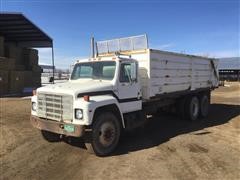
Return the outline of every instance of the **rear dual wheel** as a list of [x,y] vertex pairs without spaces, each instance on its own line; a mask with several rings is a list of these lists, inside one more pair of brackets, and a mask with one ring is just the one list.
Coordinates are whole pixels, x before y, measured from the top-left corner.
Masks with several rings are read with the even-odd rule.
[[204,117],[203,118],[207,117],[208,113],[209,113],[209,109],[210,101],[209,96],[207,94],[203,94],[199,96],[200,100],[200,117]]
[[186,99],[185,108],[185,114],[187,119],[191,121],[194,121],[198,119],[200,108],[199,104],[199,100],[198,100],[197,96],[191,96]]
[[180,99],[177,104],[178,113],[182,119],[187,119],[191,121],[195,121],[200,117],[205,117],[208,115],[210,102],[209,97],[207,93],[203,93],[205,94],[200,94],[199,96],[195,95],[190,96]]

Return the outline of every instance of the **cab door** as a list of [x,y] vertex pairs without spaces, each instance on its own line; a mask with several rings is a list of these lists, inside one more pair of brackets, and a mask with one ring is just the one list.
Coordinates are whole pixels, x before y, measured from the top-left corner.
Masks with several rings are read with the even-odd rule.
[[122,61],[120,65],[119,79],[118,86],[118,96],[121,109],[123,113],[131,112],[141,110],[142,108],[141,94],[139,81],[138,76],[138,65],[136,61]]

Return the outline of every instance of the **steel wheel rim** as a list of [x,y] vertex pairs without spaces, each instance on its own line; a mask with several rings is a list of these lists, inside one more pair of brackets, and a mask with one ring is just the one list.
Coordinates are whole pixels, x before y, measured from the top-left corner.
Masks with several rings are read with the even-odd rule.
[[199,109],[197,100],[194,99],[193,101],[192,108],[192,113],[195,118],[198,114]]
[[100,128],[99,133],[99,141],[101,144],[102,145],[105,147],[110,146],[113,142],[115,138],[116,131],[114,125],[112,123],[108,122],[104,123],[103,123]]

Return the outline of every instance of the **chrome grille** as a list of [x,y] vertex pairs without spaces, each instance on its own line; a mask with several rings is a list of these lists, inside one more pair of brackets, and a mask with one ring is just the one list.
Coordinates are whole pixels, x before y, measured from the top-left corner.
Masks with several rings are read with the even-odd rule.
[[60,121],[70,121],[72,120],[73,106],[73,97],[70,95],[64,95],[46,94],[38,93],[37,96],[38,105],[37,112],[38,116],[44,118]]

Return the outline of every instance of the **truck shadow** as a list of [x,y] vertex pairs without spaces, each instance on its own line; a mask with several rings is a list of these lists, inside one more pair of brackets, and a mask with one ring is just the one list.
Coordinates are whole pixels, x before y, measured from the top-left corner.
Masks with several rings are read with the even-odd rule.
[[[117,149],[112,156],[117,155],[126,154],[130,152],[141,150],[157,146],[161,144],[170,140],[170,139],[182,134],[190,133],[201,130],[208,127],[211,127],[227,123],[240,114],[240,106],[238,105],[216,104],[212,104],[208,117],[195,122],[191,122],[184,120],[179,119],[176,115],[169,114],[167,115],[156,115],[149,119],[149,123],[146,124],[144,128],[138,129],[131,133],[127,133],[120,141],[119,145]],[[206,131],[202,132],[194,133],[194,135],[205,135],[211,133],[211,131]]]
[[[208,127],[211,127],[227,123],[240,114],[240,105],[215,104],[212,103],[208,118],[202,119],[195,122],[191,122],[184,120],[179,119],[176,115],[173,114],[155,115],[147,120],[149,121],[143,128],[139,128],[131,132],[124,133],[120,140],[119,144],[112,156],[115,156],[125,154],[132,152],[150,148],[157,146],[161,144],[170,140],[170,139],[182,134],[190,133],[201,130]],[[69,144],[73,146],[76,146],[80,148],[84,148],[83,142],[74,138]],[[211,133],[211,131],[206,131],[202,132],[192,133],[195,135],[205,135]]]

